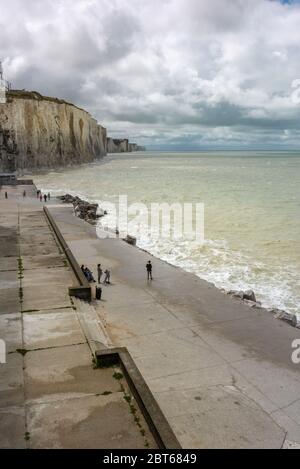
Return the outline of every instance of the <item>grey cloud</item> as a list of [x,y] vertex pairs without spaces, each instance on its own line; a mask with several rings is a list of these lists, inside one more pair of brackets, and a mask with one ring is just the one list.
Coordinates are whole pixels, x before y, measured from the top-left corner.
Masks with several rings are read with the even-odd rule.
[[249,3],[242,0],[163,0],[131,0],[50,0],[12,0],[1,6],[0,29],[0,56],[4,61],[7,78],[12,80],[15,87],[33,89],[45,94],[58,96],[86,108],[115,134],[129,135],[148,145],[153,141],[156,145],[176,147],[248,145],[285,145],[293,147],[300,141],[299,131],[300,105],[295,106],[289,98],[292,80],[300,77],[300,64],[298,59],[300,51],[300,5],[289,6],[267,0],[253,0]]

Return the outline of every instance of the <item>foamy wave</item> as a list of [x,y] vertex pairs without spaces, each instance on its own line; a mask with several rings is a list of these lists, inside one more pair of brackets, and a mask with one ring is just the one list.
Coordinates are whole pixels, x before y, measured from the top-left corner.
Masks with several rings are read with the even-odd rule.
[[251,259],[240,252],[231,250],[225,240],[206,240],[202,247],[196,246],[189,241],[175,242],[171,240],[160,240],[155,243],[144,237],[138,240],[137,245],[157,257],[194,274],[214,284],[219,288],[227,290],[233,289],[240,290],[253,289],[256,293],[257,299],[261,301],[265,307],[275,307],[291,312],[296,312],[300,303],[300,298],[290,285],[294,285],[298,273],[284,268],[273,271],[261,262]]

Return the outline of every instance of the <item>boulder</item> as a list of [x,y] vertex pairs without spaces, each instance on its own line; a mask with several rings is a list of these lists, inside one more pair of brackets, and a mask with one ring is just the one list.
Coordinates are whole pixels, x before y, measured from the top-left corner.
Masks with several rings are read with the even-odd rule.
[[295,327],[300,329],[300,313],[295,313],[292,317],[292,325]]
[[130,235],[127,235],[125,239],[124,240],[129,244],[135,246],[137,241],[136,238]]
[[283,321],[287,322],[292,325],[296,324],[296,319],[294,314],[286,312],[286,311],[276,308],[272,308],[267,310],[272,313],[275,317],[277,319],[283,320]]
[[229,292],[228,290],[228,295],[230,295],[236,298],[238,298],[243,299],[244,295],[244,292],[243,291],[231,290]]
[[256,303],[256,298],[255,294],[253,290],[248,290],[244,292],[243,297],[244,300],[248,300]]
[[69,194],[65,194],[65,195],[57,197],[64,203],[72,203],[74,208],[75,215],[81,219],[83,219],[91,224],[95,224],[95,220],[107,214],[107,212],[99,208],[98,204],[92,203],[81,199],[77,196],[73,196]]

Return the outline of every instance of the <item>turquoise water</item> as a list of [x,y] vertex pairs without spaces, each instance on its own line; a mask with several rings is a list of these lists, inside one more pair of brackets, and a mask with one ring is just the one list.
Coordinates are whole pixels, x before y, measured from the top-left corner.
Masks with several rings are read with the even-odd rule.
[[78,168],[35,175],[34,179],[43,190],[58,194],[68,192],[99,203],[106,201],[117,202],[119,194],[127,194],[129,203],[142,202],[149,204],[153,202],[203,202],[205,206],[205,242],[203,246],[198,246],[186,240],[149,240],[141,233],[138,244],[157,256],[196,274],[216,284],[219,288],[232,289],[253,288],[265,306],[282,308],[291,311],[299,311],[300,297],[300,153],[261,152],[169,153],[146,152],[134,154],[110,155],[100,162]]

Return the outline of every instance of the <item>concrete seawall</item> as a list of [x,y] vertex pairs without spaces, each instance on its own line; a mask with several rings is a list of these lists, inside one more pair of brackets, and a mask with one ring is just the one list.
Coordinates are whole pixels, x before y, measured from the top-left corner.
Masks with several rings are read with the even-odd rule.
[[181,445],[185,448],[268,448],[295,447],[300,444],[300,366],[292,363],[293,341],[300,338],[300,331],[276,319],[259,308],[252,308],[223,294],[212,285],[192,275],[152,257],[155,278],[151,283],[146,280],[145,265],[150,255],[117,239],[98,239],[94,228],[73,216],[72,210],[67,207],[56,207],[49,210],[78,263],[87,265],[94,271],[98,262],[112,271],[112,285],[103,286],[103,301],[97,303],[97,313],[112,345],[116,347],[126,347],[167,419]]

